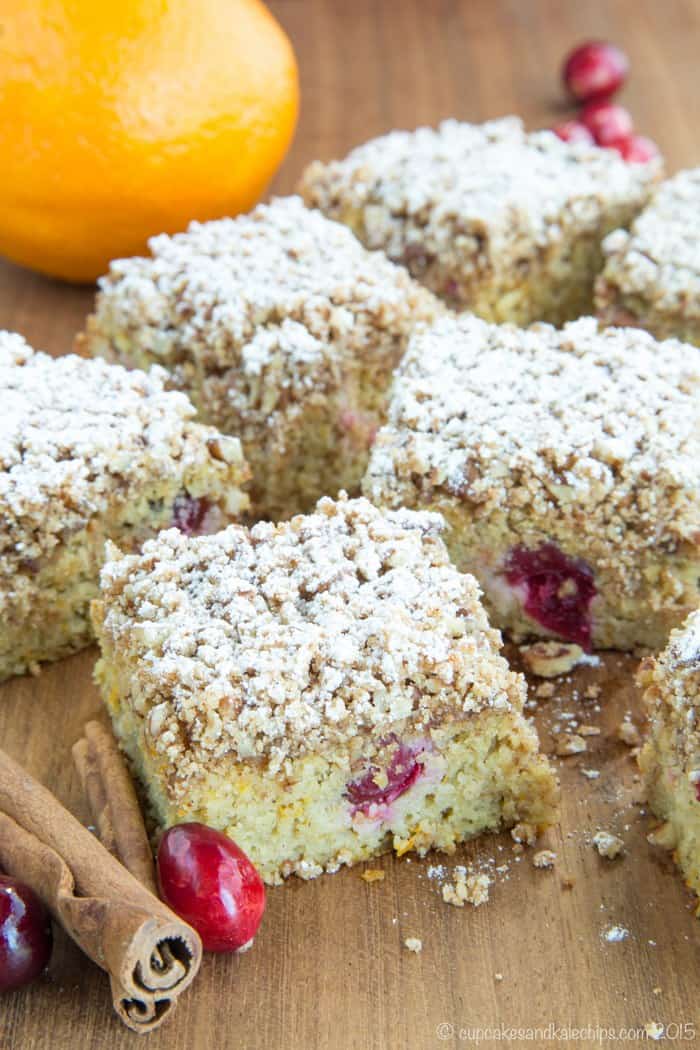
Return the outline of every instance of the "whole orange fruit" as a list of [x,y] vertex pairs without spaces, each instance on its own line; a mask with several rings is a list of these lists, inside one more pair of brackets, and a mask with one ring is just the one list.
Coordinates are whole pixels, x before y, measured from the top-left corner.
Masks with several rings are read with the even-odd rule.
[[298,111],[298,76],[293,50],[281,27],[259,0],[4,0],[0,5],[0,252],[19,263],[67,280],[90,281],[104,271],[111,258],[142,252],[149,235],[183,229],[190,219],[204,220],[248,209],[262,194],[281,161],[292,138]]

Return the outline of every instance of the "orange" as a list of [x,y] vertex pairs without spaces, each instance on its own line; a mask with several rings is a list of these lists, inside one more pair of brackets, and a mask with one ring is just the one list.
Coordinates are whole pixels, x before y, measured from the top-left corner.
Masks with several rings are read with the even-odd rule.
[[298,74],[292,47],[281,27],[259,0],[2,0],[0,7],[0,252],[16,262],[60,278],[90,282],[105,270],[111,258],[143,252],[148,235],[183,229],[191,219],[204,220],[247,210],[259,199],[283,158],[293,135],[298,111]]

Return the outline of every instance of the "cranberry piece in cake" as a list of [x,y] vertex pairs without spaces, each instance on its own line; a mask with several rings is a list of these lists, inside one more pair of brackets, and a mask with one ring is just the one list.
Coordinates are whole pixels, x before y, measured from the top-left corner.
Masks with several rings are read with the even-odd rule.
[[359,779],[349,782],[346,791],[347,797],[356,809],[367,812],[372,806],[387,805],[405,793],[416,782],[423,772],[423,765],[415,749],[393,740],[389,745],[389,760],[385,767],[374,765]]
[[670,629],[700,604],[700,490],[697,483],[700,454],[700,350],[675,342],[659,342],[637,328],[599,328],[594,318],[584,318],[558,329],[542,324],[527,329],[489,324],[470,315],[444,319],[414,336],[394,382],[388,423],[377,433],[363,489],[378,506],[440,511],[449,525],[444,538],[458,568],[478,577],[492,622],[518,642],[537,635],[574,642],[584,648],[656,648],[663,645]]
[[535,621],[564,640],[577,643],[585,650],[589,650],[591,645],[590,604],[596,592],[591,569],[583,560],[569,558],[553,544],[545,544],[533,550],[519,547],[509,553],[505,566],[505,575],[509,584],[521,593],[524,611]]
[[193,497],[187,493],[181,493],[176,496],[173,506],[173,525],[186,535],[198,535],[201,531],[210,507],[209,501],[204,498]]
[[[499,654],[500,636],[489,627],[474,579],[455,570],[439,535],[444,524],[437,515],[381,511],[365,500],[321,499],[314,513],[277,524],[259,523],[249,530],[234,525],[213,536],[187,537],[172,528],[146,544],[141,555],[124,556],[113,549],[103,575],[103,596],[92,608],[102,653],[96,674],[109,704],[116,733],[138,769],[157,818],[166,826],[195,819],[226,833],[247,854],[266,882],[275,883],[294,873],[307,879],[393,848],[398,852],[445,849],[486,829],[523,822],[542,828],[555,818],[557,790],[552,771],[538,751],[535,730],[523,716],[524,682]],[[168,833],[168,845],[179,841],[180,828]]]

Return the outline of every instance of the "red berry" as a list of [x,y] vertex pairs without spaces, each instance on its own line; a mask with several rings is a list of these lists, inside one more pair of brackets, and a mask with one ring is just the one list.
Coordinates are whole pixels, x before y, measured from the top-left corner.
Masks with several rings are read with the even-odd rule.
[[628,111],[619,104],[604,102],[591,102],[582,109],[580,118],[592,134],[597,144],[601,146],[608,146],[613,142],[630,136],[633,130],[633,123],[632,118]]
[[42,902],[29,886],[8,877],[0,876],[0,992],[18,988],[36,979],[47,966],[52,950],[52,934],[50,917]]
[[575,99],[584,102],[609,98],[620,89],[626,78],[629,68],[629,62],[625,54],[616,46],[604,42],[590,41],[576,48],[568,55],[563,66],[562,77],[566,88]]
[[205,950],[215,952],[237,951],[249,946],[257,931],[265,908],[265,887],[256,869],[243,851],[226,835],[201,823],[192,822],[174,826],[165,833],[160,844],[157,861],[159,884],[163,900],[199,933]]
[[516,547],[510,553],[505,564],[505,575],[509,584],[520,591],[525,612],[535,621],[565,640],[579,644],[584,650],[591,650],[591,623],[589,606],[596,593],[592,569],[582,560],[570,558],[550,542],[535,549]]
[[209,501],[205,498],[195,498],[184,492],[177,495],[174,501],[172,510],[173,518],[173,525],[186,535],[190,536],[199,534],[210,505]]
[[660,156],[659,150],[654,142],[645,136],[637,135],[631,135],[625,138],[620,138],[609,143],[610,148],[616,149],[627,163],[646,163]]
[[387,805],[406,792],[416,781],[423,771],[423,765],[417,761],[415,752],[405,744],[396,744],[392,741],[393,753],[391,759],[383,771],[375,765],[371,766],[361,778],[347,784],[346,796],[356,809],[366,810],[373,805]]
[[594,145],[594,138],[590,130],[580,121],[572,119],[563,122],[551,129],[560,139],[566,142]]

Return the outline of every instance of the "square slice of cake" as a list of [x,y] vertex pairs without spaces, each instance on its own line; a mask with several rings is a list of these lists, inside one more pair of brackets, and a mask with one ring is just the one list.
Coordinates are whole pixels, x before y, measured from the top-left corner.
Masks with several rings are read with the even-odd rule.
[[660,187],[650,203],[634,221],[629,232],[621,229],[613,232],[604,241],[605,268],[596,283],[596,308],[599,318],[608,325],[639,325],[661,339],[674,337],[700,346],[700,168],[681,172]]
[[700,610],[689,617],[685,624],[672,632],[667,647],[657,658],[643,660],[637,682],[642,687],[649,720],[648,734],[639,759],[645,779],[647,797],[653,812],[663,823],[651,836],[652,841],[675,851],[675,858],[690,888],[700,897]]
[[172,384],[189,394],[203,420],[240,437],[252,471],[252,498],[256,514],[277,519],[311,508],[320,496],[358,488],[367,463],[369,445],[385,412],[387,387],[415,323],[434,319],[443,309],[437,300],[379,253],[368,253],[347,229],[304,207],[299,198],[282,198],[238,218],[192,225],[187,233],[153,238],[150,257],[116,261],[101,283],[94,314],[88,321],[84,342],[91,353],[140,368],[157,361],[170,371]]
[[453,850],[458,842],[486,830],[521,822],[543,829],[556,818],[557,783],[545,758],[539,755],[535,730],[522,714],[526,685],[500,655],[500,635],[489,627],[475,580],[452,567],[440,536],[439,516],[400,511],[383,514],[365,500],[321,499],[314,513],[278,525],[232,526],[214,536],[191,539],[171,530],[146,543],[141,554],[125,555],[113,547],[102,574],[102,598],[93,604],[93,617],[102,652],[96,672],[116,733],[142,781],[151,806],[162,826],[195,819],[226,832],[245,850],[268,883],[294,873],[308,878],[386,851]]
[[480,580],[491,621],[519,641],[534,634],[598,648],[659,647],[700,601],[700,349],[672,341],[659,343],[639,329],[599,329],[592,317],[567,324],[561,331],[545,324],[526,329],[492,325],[467,314],[445,319],[413,339],[394,385],[388,423],[376,436],[363,492],[378,505],[439,511],[450,525],[444,539],[457,566]]
[[2,332],[0,344],[0,680],[83,647],[92,639],[88,607],[96,592],[106,539],[112,539],[128,550],[162,529],[175,525],[187,533],[211,530],[226,524],[247,507],[247,497],[240,487],[248,476],[239,441],[192,421],[195,411],[183,394],[164,390],[165,373],[158,368],[147,374],[69,355],[55,359],[33,351],[19,335]]
[[347,224],[368,248],[381,249],[455,309],[473,311],[487,320],[525,325],[538,320],[559,324],[592,311],[593,282],[602,265],[601,240],[618,226],[627,226],[648,200],[651,189],[661,172],[660,162],[629,165],[613,150],[563,142],[551,131],[526,133],[519,119],[511,117],[476,125],[447,120],[436,129],[423,127],[413,132],[396,131],[358,147],[341,161],[312,163],[302,177],[300,191],[308,204]]

